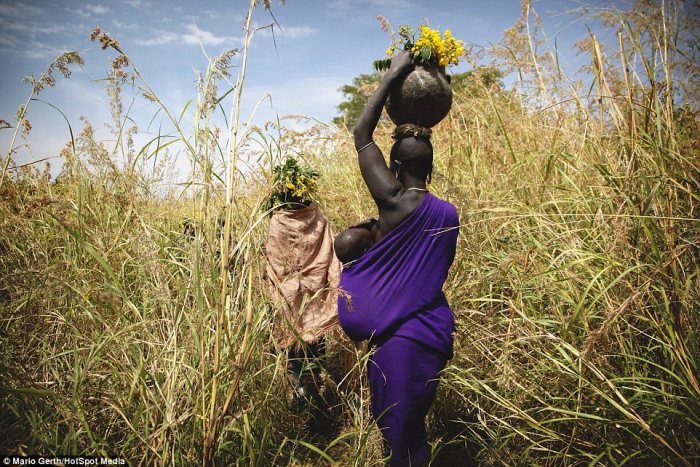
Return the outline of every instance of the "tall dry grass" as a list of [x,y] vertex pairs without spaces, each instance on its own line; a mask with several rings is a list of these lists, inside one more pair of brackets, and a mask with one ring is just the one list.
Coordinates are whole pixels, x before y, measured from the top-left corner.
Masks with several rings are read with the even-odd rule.
[[[548,48],[536,14],[525,1],[522,16],[497,47],[469,54],[519,76],[513,91],[476,84],[457,91],[451,115],[434,132],[436,169],[430,190],[458,206],[462,223],[457,257],[445,289],[458,321],[454,357],[445,372],[429,423],[436,464],[692,464],[700,460],[699,318],[698,137],[697,95],[690,84],[696,70],[693,19],[680,3],[638,2],[630,12],[605,12],[605,25],[618,31],[618,43],[604,46],[593,33],[579,44],[590,59],[590,87],[567,77],[558,65],[556,48]],[[277,465],[296,464],[376,465],[381,462],[380,438],[369,417],[367,390],[360,375],[367,357],[336,332],[329,336],[322,395],[328,403],[323,435],[310,428],[319,414],[292,403],[283,354],[274,345],[263,281],[266,211],[271,165],[289,154],[300,154],[323,173],[317,200],[337,230],[375,210],[363,189],[349,133],[318,125],[303,134],[284,129],[283,121],[239,131],[236,111],[246,72],[225,89],[228,62],[236,58],[230,52],[212,60],[199,82],[194,132],[183,129],[181,112],[167,112],[173,131],[135,149],[127,116],[114,106],[117,145],[111,150],[96,140],[88,123],[64,152],[65,172],[55,181],[31,168],[9,170],[0,187],[0,266],[2,439],[3,451],[34,454],[111,454],[129,458],[132,463]],[[185,195],[153,195],[155,182],[144,168],[179,143],[194,169]],[[210,118],[220,95],[234,96],[230,127],[220,133]],[[167,111],[130,63],[133,84],[163,112]],[[131,82],[120,75],[124,61],[109,77],[113,97]],[[378,129],[378,145],[389,150],[389,126]],[[195,222],[194,238],[182,235],[182,219]],[[245,159],[254,169],[236,173],[236,162]]]

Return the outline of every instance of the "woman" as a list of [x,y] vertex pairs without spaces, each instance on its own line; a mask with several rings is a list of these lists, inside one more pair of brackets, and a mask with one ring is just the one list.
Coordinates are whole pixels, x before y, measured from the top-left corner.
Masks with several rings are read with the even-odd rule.
[[[373,415],[391,452],[391,465],[426,465],[430,457],[424,419],[434,399],[439,375],[452,355],[454,317],[441,289],[454,258],[459,223],[455,207],[429,193],[426,186],[431,174],[433,150],[429,138],[431,130],[411,125],[397,127],[388,168],[372,137],[391,86],[412,69],[412,57],[406,51],[392,59],[391,66],[360,116],[353,132],[362,176],[378,208],[379,219],[345,231],[336,241],[336,246],[348,252],[359,251],[352,239],[358,238],[364,252],[343,270],[340,281],[339,318],[344,331],[354,340],[369,340],[374,350],[367,365]],[[366,229],[367,235],[354,235],[357,229]]]

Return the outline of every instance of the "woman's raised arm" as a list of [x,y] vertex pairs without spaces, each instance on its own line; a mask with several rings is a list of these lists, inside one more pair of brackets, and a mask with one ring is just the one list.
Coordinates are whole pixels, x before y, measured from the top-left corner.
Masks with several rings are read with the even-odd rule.
[[373,198],[379,207],[390,207],[393,198],[404,186],[396,179],[389,169],[380,150],[373,141],[373,133],[379,120],[383,106],[389,94],[390,88],[393,82],[402,77],[413,68],[413,60],[409,52],[402,52],[393,58],[389,69],[382,79],[377,89],[370,98],[367,104],[360,115],[353,131],[355,146],[358,153],[358,160],[363,177]]

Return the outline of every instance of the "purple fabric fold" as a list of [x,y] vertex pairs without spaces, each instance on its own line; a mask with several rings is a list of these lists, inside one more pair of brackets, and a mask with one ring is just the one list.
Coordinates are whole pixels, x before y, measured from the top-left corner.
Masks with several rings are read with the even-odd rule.
[[415,340],[424,345],[451,358],[454,326],[453,314],[443,293],[442,288],[455,255],[459,222],[456,208],[448,202],[427,193],[416,210],[398,226],[383,237],[355,262],[343,270],[340,281],[340,293],[338,301],[338,316],[341,325],[348,336],[357,341],[369,339],[376,345],[393,336],[400,336]]

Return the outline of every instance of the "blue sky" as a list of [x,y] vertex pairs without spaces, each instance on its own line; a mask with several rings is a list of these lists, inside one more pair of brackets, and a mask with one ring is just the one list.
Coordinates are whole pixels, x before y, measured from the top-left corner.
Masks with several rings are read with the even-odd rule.
[[[23,76],[38,74],[63,50],[78,50],[85,58],[85,68],[76,70],[70,80],[60,78],[55,88],[44,91],[40,97],[61,109],[75,131],[81,127],[80,117],[85,116],[99,129],[98,137],[109,138],[102,124],[110,121],[105,83],[97,80],[106,76],[113,53],[88,40],[89,31],[97,25],[120,41],[121,47],[133,60],[147,81],[174,112],[179,113],[187,101],[196,97],[195,70],[204,71],[207,63],[205,53],[212,57],[229,48],[241,47],[242,25],[247,6],[244,0],[203,2],[140,0],[41,1],[37,0],[0,0],[0,118],[13,123],[17,107],[26,99],[30,87],[21,83]],[[336,106],[343,98],[337,89],[359,74],[371,72],[372,61],[383,56],[389,40],[375,18],[383,14],[396,28],[400,24],[418,25],[426,19],[432,27],[453,30],[454,35],[468,43],[483,45],[498,42],[503,31],[513,25],[520,12],[520,2],[512,0],[326,0],[288,0],[284,6],[273,0],[273,13],[280,27],[275,34],[276,48],[271,34],[265,30],[255,38],[250,57],[243,116],[246,120],[258,98],[271,94],[272,104],[265,103],[255,121],[262,122],[287,114],[304,114],[328,123],[337,113]],[[535,0],[532,5],[542,17],[549,39],[556,37],[562,65],[571,72],[577,70],[589,58],[576,55],[570,45],[586,34],[587,23],[568,13],[585,4],[576,0]],[[20,151],[15,158],[21,163],[56,155],[70,136],[62,116],[48,106],[34,101],[28,116],[34,128],[30,140],[33,149]],[[132,113],[141,130],[145,130],[157,109],[145,100],[138,99]],[[261,8],[256,11],[254,22],[261,27],[273,21],[269,13]],[[1,130],[0,149],[4,154],[9,144],[10,130]],[[598,8],[608,6],[611,2],[585,2]],[[466,64],[452,69],[457,72],[469,70]]]

